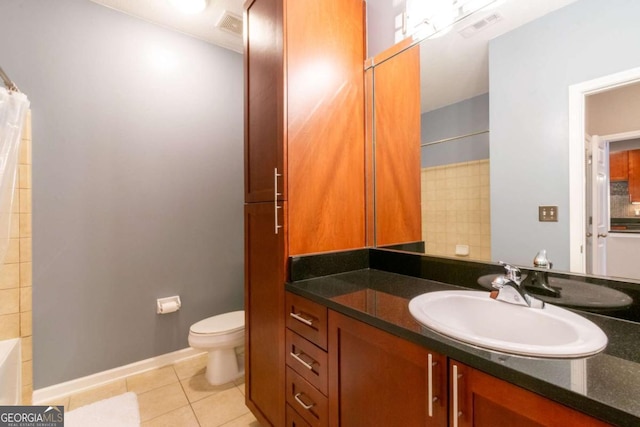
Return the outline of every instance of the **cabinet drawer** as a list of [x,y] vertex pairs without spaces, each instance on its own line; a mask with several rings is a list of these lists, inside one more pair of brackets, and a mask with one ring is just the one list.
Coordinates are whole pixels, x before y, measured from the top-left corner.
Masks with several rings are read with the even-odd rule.
[[286,406],[286,427],[311,427],[309,423],[307,423],[288,403]]
[[327,349],[327,308],[302,297],[286,292],[286,326],[308,340],[325,350]]
[[285,356],[287,365],[293,369],[326,396],[328,387],[327,357],[327,353],[291,330],[286,329],[286,352]]
[[310,425],[314,427],[328,426],[328,399],[301,376],[296,373],[293,369],[287,367],[286,372],[286,401]]

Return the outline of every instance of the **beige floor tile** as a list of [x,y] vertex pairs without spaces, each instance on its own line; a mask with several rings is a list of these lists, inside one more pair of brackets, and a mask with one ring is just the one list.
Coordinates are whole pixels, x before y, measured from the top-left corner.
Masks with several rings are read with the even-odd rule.
[[240,378],[235,381],[234,382],[239,391],[244,395],[245,395],[245,380],[243,376],[242,378]]
[[222,425],[222,427],[260,427],[260,425],[255,417],[250,413],[249,413]]
[[192,404],[193,409],[202,427],[215,427],[236,419],[250,412],[244,403],[244,397],[235,386],[228,390],[222,391]]
[[214,386],[210,385],[203,374],[180,381],[188,399],[192,403],[200,400],[214,394],[236,387],[233,382],[219,386]]
[[174,383],[178,383],[178,379],[172,366],[165,366],[165,367],[146,372],[126,378],[128,392],[132,391],[138,394],[144,393],[148,391]]
[[186,360],[175,363],[173,366],[178,377],[181,380],[205,373],[208,357],[208,352],[205,352],[200,355],[190,358]]
[[138,399],[140,411],[140,417],[141,421],[148,421],[177,409],[188,405],[189,403],[179,383],[176,382],[138,395]]
[[95,402],[104,399],[116,396],[127,392],[126,384],[125,380],[118,380],[99,387],[76,394],[70,396],[69,405],[67,410],[72,410]]
[[192,406],[184,406],[184,407],[177,409],[141,424],[141,427],[199,427],[199,424],[191,407]]

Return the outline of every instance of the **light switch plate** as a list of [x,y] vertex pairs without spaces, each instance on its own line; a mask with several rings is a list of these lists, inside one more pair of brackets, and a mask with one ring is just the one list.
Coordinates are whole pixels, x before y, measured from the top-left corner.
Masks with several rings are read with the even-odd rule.
[[539,222],[558,222],[558,206],[539,206]]

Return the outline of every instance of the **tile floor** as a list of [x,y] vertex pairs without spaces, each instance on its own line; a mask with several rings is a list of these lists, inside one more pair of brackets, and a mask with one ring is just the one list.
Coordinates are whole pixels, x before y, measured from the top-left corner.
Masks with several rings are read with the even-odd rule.
[[66,411],[130,391],[137,393],[142,427],[178,426],[185,427],[259,427],[259,423],[244,404],[244,379],[217,387],[210,386],[204,377],[207,355],[204,354],[157,369],[112,382],[94,389],[71,395],[54,402],[46,402],[52,405],[64,405]]

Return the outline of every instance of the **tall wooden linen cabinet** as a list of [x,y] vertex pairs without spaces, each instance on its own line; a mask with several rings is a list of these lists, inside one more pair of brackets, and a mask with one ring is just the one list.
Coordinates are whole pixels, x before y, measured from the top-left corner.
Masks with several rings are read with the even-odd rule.
[[246,403],[262,425],[285,426],[285,333],[284,284],[287,279],[287,259],[293,255],[366,247],[365,217],[364,71],[365,47],[364,1],[360,0],[247,0],[244,5],[245,39],[245,231]]

